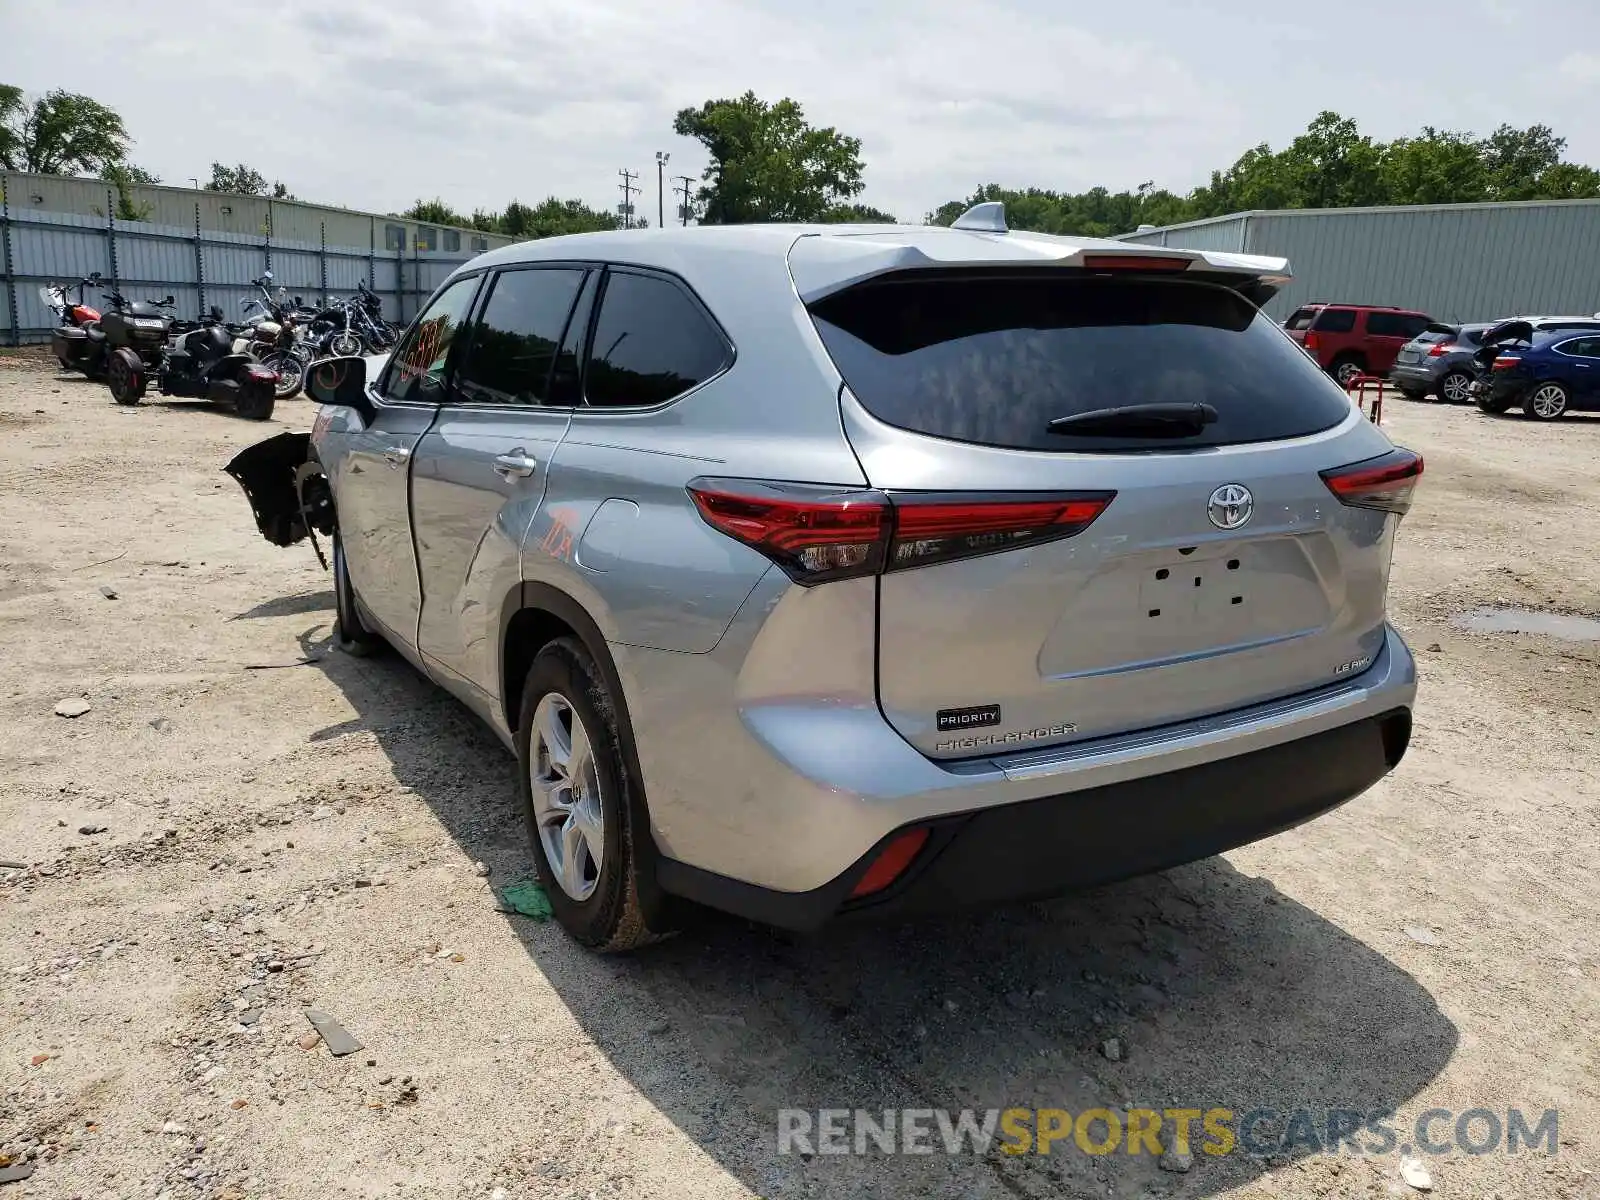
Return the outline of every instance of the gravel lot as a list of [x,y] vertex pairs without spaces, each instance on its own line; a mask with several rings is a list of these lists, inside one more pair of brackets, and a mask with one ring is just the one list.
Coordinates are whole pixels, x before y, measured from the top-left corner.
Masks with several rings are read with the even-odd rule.
[[[778,1108],[1188,1105],[1393,1107],[1404,1130],[1426,1109],[1560,1110],[1560,1152],[1429,1157],[1436,1196],[1600,1197],[1600,932],[1599,643],[1461,631],[1452,620],[1483,604],[1593,613],[1600,608],[1600,418],[1572,417],[1552,427],[1427,404],[1392,403],[1386,427],[1428,458],[1428,474],[1397,551],[1391,604],[1424,674],[1412,751],[1395,776],[1331,817],[1226,857],[1079,897],[974,918],[797,940],[716,918],[631,959],[598,959],[574,948],[555,927],[498,912],[493,887],[527,874],[508,755],[454,702],[394,657],[358,661],[330,651],[331,590],[308,548],[278,551],[257,536],[241,493],[219,470],[234,449],[312,417],[303,399],[263,427],[193,403],[116,410],[105,391],[24,354],[0,359],[0,858],[25,865],[0,870],[0,1152],[36,1169],[0,1197],[721,1197],[1410,1196],[1396,1155],[1206,1156],[1180,1174],[1130,1155],[778,1157]],[[335,1016],[366,1048],[341,1058],[311,1039],[306,1006]],[[53,709],[78,696],[91,707],[71,720]],[[1101,1052],[1110,1036],[1126,1044],[1123,1062]]]

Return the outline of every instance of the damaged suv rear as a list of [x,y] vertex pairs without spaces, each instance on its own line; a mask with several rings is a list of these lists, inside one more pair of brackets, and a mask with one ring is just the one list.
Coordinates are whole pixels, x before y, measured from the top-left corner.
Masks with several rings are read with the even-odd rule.
[[386,363],[336,359],[313,371],[309,390],[324,406],[313,436],[268,443],[233,464],[268,538],[282,545],[319,528],[331,537],[341,642],[357,650],[388,643],[474,709],[516,753],[531,850],[558,919],[585,945],[625,949],[667,930],[680,897],[790,928],[1050,895],[1214,854],[1306,820],[1359,794],[1400,762],[1410,735],[1414,663],[1384,611],[1393,540],[1423,466],[1362,416],[1258,307],[1288,276],[1283,261],[1013,233],[989,206],[952,227],[738,227],[558,238],[506,248],[468,263],[437,292]]

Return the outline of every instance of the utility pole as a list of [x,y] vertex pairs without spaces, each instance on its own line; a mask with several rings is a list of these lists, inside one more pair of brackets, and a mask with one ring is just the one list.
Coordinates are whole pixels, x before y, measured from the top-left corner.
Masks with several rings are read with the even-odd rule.
[[665,191],[664,168],[670,158],[670,153],[657,151],[655,155],[658,171],[658,228],[664,228],[664,195]]
[[637,183],[638,173],[623,169],[618,172],[623,181],[618,185],[624,196],[624,200],[618,207],[618,211],[624,218],[624,229],[631,229],[633,210],[632,193],[639,190]]
[[683,203],[678,207],[682,226],[686,226],[689,213],[690,194],[692,179],[686,176],[675,177],[675,183],[682,185],[674,188],[675,194],[680,195]]

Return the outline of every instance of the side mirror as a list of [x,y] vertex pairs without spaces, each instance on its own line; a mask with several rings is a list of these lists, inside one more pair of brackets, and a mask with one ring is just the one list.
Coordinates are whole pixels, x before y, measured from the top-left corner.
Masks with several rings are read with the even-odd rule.
[[312,366],[305,385],[305,391],[315,403],[350,408],[359,414],[364,425],[371,425],[375,417],[375,411],[367,392],[367,361],[359,356],[348,356],[324,360]]

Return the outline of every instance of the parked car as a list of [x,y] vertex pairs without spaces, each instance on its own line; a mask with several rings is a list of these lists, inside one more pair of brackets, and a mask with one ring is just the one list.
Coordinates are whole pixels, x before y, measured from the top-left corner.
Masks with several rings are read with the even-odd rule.
[[669,928],[682,898],[790,929],[1044,896],[1202,858],[1305,821],[1359,794],[1398,764],[1410,738],[1415,664],[1384,612],[1391,549],[1423,462],[1391,442],[1258,308],[1287,275],[1283,260],[1007,232],[997,204],[950,227],[905,227],[854,237],[840,227],[731,226],[588,234],[520,243],[476,258],[448,277],[386,358],[326,360],[308,372],[307,392],[322,405],[312,434],[281,433],[231,462],[269,539],[289,545],[316,529],[330,537],[339,644],[359,653],[387,644],[475,711],[514,752],[533,858],[560,923],[588,947],[626,949]]
[[1570,411],[1600,411],[1600,326],[1535,329],[1529,321],[1503,324],[1478,353],[1484,376],[1473,385],[1478,406],[1486,412],[1500,414],[1519,404],[1526,416],[1536,420],[1556,420]]
[[1401,348],[1389,377],[1401,392],[1412,399],[1422,399],[1430,395],[1448,403],[1469,403],[1472,399],[1471,385],[1476,377],[1473,355],[1480,346],[1484,332],[1492,327],[1489,322],[1459,325],[1433,324]]
[[1436,323],[1424,313],[1402,308],[1340,303],[1316,302],[1300,306],[1284,324],[1289,336],[1302,344],[1317,362],[1345,386],[1358,374],[1388,375],[1402,346]]

